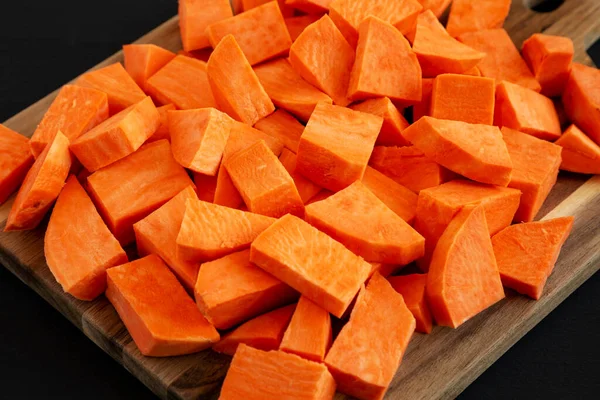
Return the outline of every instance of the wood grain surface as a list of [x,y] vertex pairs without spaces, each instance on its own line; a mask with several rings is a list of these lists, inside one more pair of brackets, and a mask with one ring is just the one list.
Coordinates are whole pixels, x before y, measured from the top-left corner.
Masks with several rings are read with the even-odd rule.
[[[543,297],[537,302],[508,292],[507,298],[455,330],[436,327],[431,335],[415,334],[385,399],[449,399],[455,397],[508,349],[587,279],[600,268],[600,178],[561,173],[559,180],[538,216],[546,218],[575,215],[574,231],[565,244],[555,269],[546,286]],[[187,356],[167,358],[149,358],[141,355],[110,303],[103,296],[93,302],[82,302],[64,294],[47,267],[43,252],[44,223],[35,231],[0,233],[0,262],[65,316],[87,336],[140,380],[162,399],[216,399],[230,359],[210,351]],[[568,0],[557,10],[547,13],[537,13],[528,9],[523,0],[513,0],[513,5],[505,26],[518,46],[533,33],[542,32],[567,36],[573,39],[576,51],[575,61],[591,65],[591,61],[585,51],[585,46],[600,35],[600,0]],[[57,90],[6,121],[5,125],[27,136],[31,135],[57,93]],[[178,19],[174,17],[138,40],[137,43],[154,43],[174,51],[180,50]],[[0,228],[3,228],[13,199],[0,206]],[[98,68],[123,59],[120,51],[93,68]],[[345,395],[337,394],[336,400],[347,399]]]

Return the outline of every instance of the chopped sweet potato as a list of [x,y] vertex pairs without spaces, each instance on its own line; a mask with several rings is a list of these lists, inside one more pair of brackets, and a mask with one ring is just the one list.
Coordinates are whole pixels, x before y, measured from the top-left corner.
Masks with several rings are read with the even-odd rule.
[[600,71],[595,68],[576,63],[574,63],[562,96],[562,101],[568,118],[587,134],[595,143],[600,144]]
[[432,332],[432,318],[427,301],[427,297],[425,291],[427,280],[427,274],[412,274],[401,276],[394,276],[387,279],[394,289],[403,296],[404,301],[416,320],[416,331],[428,334]]
[[3,204],[14,191],[20,186],[34,161],[33,155],[31,154],[29,140],[24,136],[0,124],[0,152],[2,155],[2,160],[0,163],[0,204]]
[[283,110],[277,110],[272,114],[258,121],[254,126],[255,128],[272,136],[278,139],[283,143],[285,147],[295,153],[297,153],[300,139],[305,127],[300,123],[294,117]]
[[562,157],[560,169],[572,172],[590,174],[600,174],[600,147],[580,130],[576,125],[571,125],[554,144],[562,146]]
[[322,190],[322,188],[295,171],[296,169],[297,158],[294,153],[287,149],[283,149],[279,159],[294,181],[295,185],[304,204],[308,202]]
[[123,46],[123,52],[125,69],[134,80],[140,88],[146,91],[146,81],[175,57],[174,53],[158,46],[153,44],[130,44]]
[[376,141],[376,145],[383,146],[406,146],[411,144],[402,136],[401,132],[410,125],[402,114],[389,98],[385,97],[381,98],[371,99],[350,106],[351,109],[379,116],[383,118],[383,124]]
[[448,20],[447,28],[448,32],[451,36],[456,37],[464,33],[472,32],[490,29],[502,28],[505,20],[508,15],[512,0],[454,0],[451,9]]
[[409,224],[412,224],[416,213],[417,202],[418,196],[413,192],[375,169],[371,167],[367,167],[363,176],[362,183],[389,208],[405,221]]
[[181,41],[185,51],[190,51],[211,46],[205,29],[210,25],[218,21],[233,16],[230,0],[180,0],[178,10]]
[[523,43],[522,52],[523,57],[526,62],[541,86],[541,93],[546,96],[551,97],[562,95],[564,89],[570,74],[571,66],[574,54],[574,46],[571,38],[535,33]]

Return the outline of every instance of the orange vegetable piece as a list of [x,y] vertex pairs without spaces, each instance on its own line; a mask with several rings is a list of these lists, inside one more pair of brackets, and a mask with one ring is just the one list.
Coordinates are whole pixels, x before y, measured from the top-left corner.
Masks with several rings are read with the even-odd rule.
[[440,238],[434,251],[427,279],[426,290],[430,307],[437,324],[456,328],[474,316],[491,306],[505,297],[493,250],[488,228],[485,209],[483,205],[470,205],[462,208],[452,220]]
[[429,115],[431,106],[434,78],[422,78],[422,97],[421,101],[413,105],[413,121],[415,122],[425,115]]
[[[242,5],[243,12],[247,11],[265,4],[272,1],[277,1],[279,7],[283,16],[286,17],[290,17],[294,15],[294,9],[291,7],[286,5],[286,0],[233,0],[234,4],[237,1],[241,1]],[[239,11],[234,14],[239,14]]]
[[191,199],[198,199],[192,185],[183,190],[155,211],[133,225],[138,252],[140,256],[155,254],[161,257],[188,291],[193,290],[197,277],[200,264],[195,262],[189,262],[178,256],[176,241],[186,208],[186,200]]
[[[7,219],[4,231],[29,230],[37,227],[58,196],[64,185],[72,163],[71,155],[69,151],[69,141],[59,130],[53,139],[35,161],[27,173],[18,192]],[[3,152],[2,161],[5,156]]]
[[570,74],[571,66],[574,54],[574,48],[572,40],[566,37],[554,36],[536,33],[523,43],[522,54],[530,69],[542,87],[541,93],[548,97],[561,96]]
[[233,16],[230,0],[180,0],[178,9],[180,32],[182,44],[185,51],[190,51],[204,48],[210,46],[209,39],[206,30],[209,25],[216,22]]
[[154,134],[160,123],[160,116],[150,97],[144,99],[108,119],[74,141],[70,147],[71,151],[88,171],[93,172],[125,157],[134,152],[149,138]]
[[146,81],[175,57],[175,53],[153,44],[130,44],[123,46],[123,52],[125,69],[141,89],[146,90]]
[[390,209],[361,182],[356,182],[348,187],[322,201],[311,204],[306,209],[306,221],[342,244],[347,248],[368,261],[400,265],[406,265],[424,255],[424,239],[407,223]]
[[441,185],[443,183],[453,179],[454,174],[445,168],[425,156],[424,153],[413,146],[407,147],[390,147],[376,146],[373,151],[369,163],[370,166],[416,193],[424,189]]
[[231,118],[227,115],[213,108],[205,108],[192,110],[170,111],[168,115],[169,127],[173,156],[182,166],[195,172],[210,175],[216,175],[219,167],[224,149],[230,132]]
[[418,263],[422,270],[427,271],[435,246],[454,216],[463,208],[470,205],[482,204],[485,208],[487,224],[489,229],[489,236],[493,235],[510,224],[519,206],[521,194],[519,190],[515,189],[481,184],[464,180],[456,180],[420,192],[417,206],[417,210],[414,227],[425,239],[425,256]]
[[421,80],[422,72],[417,56],[413,51],[410,44],[394,26],[375,17],[370,16],[361,23],[359,29],[359,38],[356,53],[356,59],[351,74],[348,90],[348,96],[353,100],[357,100],[378,97],[387,97],[404,105],[409,105],[420,101],[422,87]]
[[283,336],[279,349],[285,352],[295,354],[308,360],[319,362],[323,361],[332,341],[332,331],[330,314],[328,312],[305,297],[301,296],[289,325]]
[[[133,229],[133,224],[139,221],[157,209],[188,186],[193,184],[186,171],[173,159],[169,142],[165,140],[161,140],[143,146],[137,151],[129,156],[95,172],[88,177],[88,190],[98,209],[111,231],[123,246],[134,241],[135,237]],[[152,168],[147,167],[152,164]]]
[[469,70],[477,65],[485,56],[485,54],[458,41],[448,34],[443,26],[429,9],[428,10],[418,16],[416,32],[413,44],[413,50],[416,54],[420,63],[422,71],[424,77],[434,77],[440,74],[447,73],[455,73],[459,74]]
[[248,247],[256,237],[271,225],[275,220],[269,217],[196,200],[188,199],[176,242],[178,247],[177,251],[178,256],[185,260],[194,261],[202,261],[215,259]]
[[104,292],[106,288],[106,269],[128,262],[127,255],[102,220],[91,200],[74,175],[70,175],[58,198],[50,218],[44,239],[44,250],[46,261],[52,273],[65,292],[81,300],[92,300]]
[[59,130],[72,142],[83,134],[108,118],[109,114],[107,95],[95,89],[71,85],[65,85],[60,90],[57,96],[51,104],[31,138],[30,145],[31,151],[36,158],[53,139]]
[[406,120],[402,114],[389,98],[383,96],[382,98],[370,99],[360,103],[350,106],[351,109],[379,116],[383,118],[383,124],[376,141],[376,145],[391,146],[406,146],[411,144],[402,136],[401,132],[410,125]]
[[427,300],[425,289],[427,281],[427,274],[413,274],[402,276],[394,276],[387,279],[394,289],[403,296],[404,302],[416,320],[416,331],[427,334],[431,333],[433,323]]
[[287,54],[292,42],[280,9],[276,1],[271,1],[243,13],[215,23],[209,26],[206,31],[211,44],[215,49],[222,39],[232,34],[250,65],[254,65],[275,57]]
[[495,93],[496,89],[495,80],[491,78],[477,77],[464,75],[446,74],[442,74],[435,78],[433,87],[431,107],[429,115],[434,118],[461,121],[473,124],[481,124],[492,125],[494,121]]
[[279,351],[264,352],[242,344],[235,355],[227,373],[219,398],[223,400],[236,400],[240,399],[255,400],[279,400],[283,398],[291,400],[332,400],[335,393],[336,383],[325,365],[303,359],[295,355]]
[[336,105],[345,106],[351,103],[347,95],[351,72],[355,59],[354,49],[350,46],[329,16],[326,15],[306,28],[291,46],[289,61],[297,73],[305,80],[328,95]]
[[276,218],[289,213],[300,216],[304,214],[304,205],[292,178],[282,164],[262,139],[248,148],[234,155],[225,162],[225,167],[229,174],[232,181],[244,200],[247,207],[252,212]]
[[216,107],[216,103],[210,88],[207,73],[207,65],[205,62],[189,57],[178,55],[147,80],[146,89],[149,94],[161,104],[173,104],[180,110],[211,107]]
[[322,16],[321,14],[306,14],[308,15],[295,16],[284,18],[284,21],[292,42],[294,42],[303,31],[310,25],[315,22],[319,20]]
[[534,91],[506,81],[502,81],[497,87],[496,96],[496,104],[494,124],[498,126],[512,128],[523,132],[544,140],[548,140],[553,141],[560,137],[561,133],[560,121],[552,100]]
[[279,108],[287,111],[303,121],[308,121],[314,109],[319,102],[333,103],[330,97],[304,80],[292,67],[287,59],[280,59],[257,66],[254,70],[265,90],[275,105]]
[[592,174],[600,174],[600,147],[587,136],[575,125],[571,125],[554,144],[562,146],[562,159],[560,169],[577,173]]
[[413,192],[375,169],[371,167],[367,167],[363,176],[362,183],[380,200],[396,214],[409,224],[412,224],[416,213],[417,202],[418,196]]
[[492,238],[494,252],[503,285],[537,300],[541,297],[547,279],[551,274],[563,245],[572,230],[574,217],[563,217],[554,219],[513,225],[506,228]]
[[311,300],[337,317],[342,316],[361,286],[370,274],[371,265],[328,236],[299,218],[291,215],[285,215],[273,224],[255,239],[251,246],[251,262],[283,281]]
[[458,121],[442,120],[430,117],[424,117],[403,131],[403,136],[412,143],[428,157],[454,172],[479,182],[506,186],[510,180],[512,169],[512,164],[500,131],[498,127],[478,124],[470,124]]
[[600,144],[600,70],[580,64],[574,63],[562,97],[562,101],[568,118],[587,134],[595,143]]
[[357,47],[359,26],[364,19],[370,16],[377,17],[394,26],[404,35],[413,30],[416,24],[417,18],[423,7],[417,0],[335,0],[331,2],[329,7],[330,11],[329,15],[348,42],[353,48]]
[[241,325],[223,337],[220,342],[213,345],[212,349],[217,352],[233,356],[240,345],[247,345],[254,348],[266,351],[278,349],[282,340],[284,333],[288,326],[294,312],[296,305],[292,304],[274,310],[250,320]]
[[291,176],[301,198],[303,203],[305,204],[321,191],[321,187],[315,184],[300,174],[296,172],[297,157],[294,153],[287,149],[283,149],[279,159],[282,164]]
[[517,189],[522,192],[519,208],[516,213],[514,219],[517,222],[533,220],[556,182],[559,168],[561,163],[561,148],[555,144],[541,140],[532,136],[504,127],[501,131],[514,167],[509,187]]
[[117,62],[108,66],[88,72],[82,75],[76,80],[75,85],[94,89],[106,93],[107,97],[110,115],[113,115],[132,105],[142,101],[146,96],[142,90],[135,82],[120,63]]
[[329,4],[334,0],[285,0],[285,4],[296,9],[308,14],[323,14],[329,12]]
[[465,33],[457,37],[459,41],[476,50],[486,54],[476,67],[480,70],[482,76],[491,78],[495,78],[497,82],[506,81],[517,84],[540,93],[541,87],[527,66],[507,32],[503,29],[490,29],[475,32]]
[[22,135],[0,124],[0,152],[2,156],[0,159],[0,204],[3,204],[14,191],[20,186],[33,163],[34,159],[30,149],[29,139]]
[[320,103],[315,109],[301,137],[297,155],[297,171],[321,187],[334,191],[340,190],[362,178],[374,145],[383,123],[383,118],[369,114],[323,103]]
[[415,320],[402,298],[381,275],[375,273],[366,287],[360,291],[348,323],[342,329],[326,357],[325,362],[337,382],[339,391],[356,398],[368,400],[382,399],[400,363],[415,329]]
[[193,173],[193,177],[194,183],[196,187],[196,191],[200,200],[212,203],[214,202],[215,195],[218,177],[217,175],[213,176],[206,175],[197,173]]
[[251,125],[275,111],[275,108],[237,43],[233,35],[228,35],[217,45],[208,63],[208,80],[219,109],[225,112],[238,121]]
[[452,0],[418,0],[423,7],[423,11],[431,10],[436,17],[440,18],[448,8]]
[[272,114],[258,121],[254,126],[255,128],[272,136],[280,140],[284,145],[288,149],[295,153],[297,152],[300,139],[305,127],[300,123],[294,117],[283,110],[277,110]]
[[106,296],[115,308],[139,349],[143,355],[157,357],[172,356],[200,352],[219,340],[219,333],[203,316],[173,274],[158,256],[151,255],[140,259],[108,270],[108,284]]
[[256,266],[250,262],[250,249],[237,252],[213,261],[202,264],[195,286],[194,292],[197,304],[201,311],[209,321],[219,329],[228,329],[240,323],[264,313],[294,301],[298,298],[298,293],[285,284]]
[[448,32],[451,36],[456,37],[464,33],[472,32],[490,29],[502,28],[511,6],[511,0],[454,0],[451,9],[448,20],[447,28]]
[[145,142],[148,143],[164,139],[170,141],[171,139],[168,122],[168,111],[177,109],[173,104],[168,104],[156,108],[159,114],[159,125],[154,134]]

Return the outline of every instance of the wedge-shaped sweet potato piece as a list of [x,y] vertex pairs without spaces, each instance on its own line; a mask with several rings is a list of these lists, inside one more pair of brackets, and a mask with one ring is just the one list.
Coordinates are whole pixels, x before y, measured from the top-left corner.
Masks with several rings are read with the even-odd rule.
[[44,238],[44,250],[46,261],[50,270],[65,292],[81,300],[92,300],[103,293],[106,288],[106,270],[117,265],[128,263],[127,255],[104,223],[91,200],[75,176],[71,175],[60,194],[53,209]]
[[[283,398],[291,400],[332,400],[335,393],[336,384],[327,367],[322,364],[306,360],[294,355],[279,351],[264,352],[242,344],[234,357],[227,374],[219,398],[223,400],[236,400],[240,399],[255,400],[279,400]],[[290,382],[295,382],[291,386]]]
[[180,0],[178,10],[181,41],[185,51],[200,49],[210,46],[209,39],[205,29],[210,25],[216,22],[233,16],[231,5],[229,0]]
[[470,205],[462,208],[452,220],[440,238],[435,248],[428,275],[426,288],[429,304],[437,324],[456,328],[477,314],[491,306],[505,297],[493,250],[488,228],[485,209],[483,205],[474,206]]
[[403,356],[415,329],[415,319],[407,307],[401,295],[394,290],[386,279],[376,272],[365,287],[360,291],[348,323],[342,329],[326,357],[325,362],[337,382],[339,391],[360,399],[371,400],[382,399],[401,362]]
[[420,63],[424,77],[434,77],[440,74],[447,73],[455,73],[460,74],[476,66],[485,56],[485,54],[464,44],[459,42],[448,34],[445,29],[432,12],[429,10],[419,15],[413,47]]
[[409,224],[412,224],[415,217],[418,197],[415,193],[378,171],[371,167],[367,167],[363,176],[362,183],[389,208],[400,217]]
[[490,78],[453,74],[443,74],[436,77],[434,81],[432,93],[431,107],[428,115],[435,118],[461,121],[474,124],[481,124],[492,125],[494,121],[494,117],[496,84],[494,79]]
[[297,155],[297,171],[320,186],[333,191],[339,190],[362,178],[374,145],[383,123],[383,118],[369,114],[323,103],[320,103],[313,113],[301,137]]
[[319,362],[323,361],[332,341],[332,335],[331,318],[328,312],[305,297],[302,296],[298,302],[292,318],[281,342],[280,350],[295,354],[308,360]]
[[157,255],[150,255],[143,258],[108,270],[108,284],[106,295],[120,316],[140,351],[143,355],[157,357],[172,356],[199,352],[219,341],[219,333],[203,316],[174,275]]
[[492,238],[492,243],[502,282],[507,287],[537,300],[541,297],[546,281],[551,274],[560,252],[562,246],[570,234],[574,221],[574,217],[563,217],[554,219],[513,225],[506,228]]
[[507,186],[510,180],[512,169],[512,164],[500,131],[498,127],[479,124],[470,124],[458,121],[442,120],[430,117],[424,117],[403,131],[403,136],[428,157],[445,167],[455,172],[478,182]]
[[36,158],[43,151],[47,144],[51,142],[59,130],[72,142],[83,134],[108,118],[109,114],[107,95],[96,89],[71,85],[65,85],[60,90],[57,96],[51,104],[31,138],[30,145],[32,153]]
[[592,174],[600,174],[600,147],[587,136],[575,125],[571,125],[554,144],[562,147],[561,162],[560,169],[577,173]]
[[544,140],[554,141],[560,137],[561,133],[560,121],[552,100],[534,91],[506,81],[504,81],[498,84],[496,94],[496,104],[494,124],[501,127],[506,127],[518,130]]
[[436,17],[440,18],[448,8],[452,0],[418,0],[423,7],[423,11],[431,10]]
[[70,149],[80,162],[88,171],[92,172],[109,165],[135,152],[146,140],[152,136],[160,124],[160,116],[150,97],[146,98],[111,117],[77,139],[71,144]]
[[76,80],[75,85],[92,88],[100,91],[106,93],[107,97],[110,115],[113,115],[132,105],[142,101],[146,96],[142,90],[135,82],[127,72],[121,63],[117,62],[108,66],[88,72],[82,75]]
[[172,52],[154,44],[130,44],[123,46],[124,65],[126,70],[140,88],[146,91],[146,81],[153,75],[173,59],[176,55]]
[[234,37],[251,66],[281,55],[287,54],[292,43],[291,39],[281,12],[276,1],[271,1],[235,16],[216,22],[208,27],[206,31],[212,46],[215,49],[222,39],[231,33]]
[[29,140],[24,136],[0,124],[0,152],[2,155],[2,160],[0,163],[0,204],[3,204],[14,191],[20,186],[34,161],[33,155],[31,154]]
[[427,274],[412,274],[401,276],[394,276],[387,279],[394,289],[403,296],[404,301],[416,320],[416,331],[427,334],[431,333],[433,323],[427,300],[425,289],[427,281]]
[[294,181],[294,183],[302,201],[305,204],[321,191],[323,189],[300,174],[296,172],[297,157],[294,153],[287,149],[284,149],[279,158],[280,161],[284,167],[288,172]]
[[452,179],[455,175],[450,171],[425,156],[424,153],[413,146],[405,147],[392,147],[376,146],[373,151],[369,163],[370,166],[416,193],[428,188],[438,186]]
[[536,78],[542,87],[541,92],[544,96],[552,97],[562,95],[564,89],[570,74],[571,66],[574,54],[574,46],[571,38],[535,33],[523,43],[522,52],[523,57]]
[[244,344],[263,351],[276,350],[279,348],[281,341],[294,312],[296,305],[292,304],[275,310],[259,316],[244,323],[223,337],[220,342],[213,345],[213,350],[222,353],[233,356],[240,345]]
[[283,281],[317,304],[337,317],[341,317],[360,288],[371,272],[371,265],[322,232],[295,216],[286,215],[274,223],[254,240],[251,247],[251,262]]
[[200,264],[196,262],[189,262],[177,256],[177,248],[176,241],[185,212],[186,200],[191,199],[198,199],[192,186],[189,186],[159,208],[133,225],[138,253],[141,257],[150,254],[156,254],[161,257],[188,291],[193,290],[197,277]]
[[426,250],[425,255],[418,263],[422,270],[427,271],[432,254],[439,239],[450,222],[460,209],[469,205],[483,204],[486,212],[486,219],[489,230],[489,235],[493,235],[510,224],[519,206],[521,194],[519,190],[515,189],[481,184],[464,180],[456,180],[420,192],[417,207],[417,211],[414,226],[419,233],[425,237]]
[[458,36],[458,40],[472,48],[485,54],[485,56],[477,66],[481,73],[485,77],[494,78],[498,82],[505,80],[522,86],[538,92],[541,90],[541,86],[530,71],[507,32],[503,29],[491,29],[468,33]]
[[285,168],[262,139],[248,148],[239,152],[227,160],[224,165],[232,181],[244,200],[245,204],[251,212],[277,218],[289,213],[294,215],[303,216],[304,212],[304,205],[292,178]]
[[168,122],[168,111],[176,110],[176,106],[172,104],[168,104],[163,106],[157,107],[157,110],[159,114],[159,125],[155,132],[146,142],[147,143],[164,139],[171,141],[171,139]]
[[[35,161],[27,173],[18,192],[7,219],[4,231],[26,230],[36,228],[39,224],[58,196],[65,183],[73,160],[69,151],[69,140],[59,130],[53,139]],[[5,156],[3,152],[3,161]]]
[[421,101],[413,105],[413,121],[415,122],[425,115],[429,115],[431,106],[433,86],[434,78],[422,78],[422,97]]
[[451,36],[456,37],[464,33],[490,29],[502,28],[511,6],[511,0],[454,0],[451,9],[448,20],[447,28],[448,32]]
[[305,15],[295,16],[284,18],[284,21],[292,42],[294,42],[299,36],[307,27],[321,18],[322,14],[309,14]]
[[240,323],[298,299],[298,293],[290,287],[256,266],[250,262],[250,249],[242,251],[230,254],[216,260],[202,264],[194,290],[197,305],[208,320],[219,329],[228,329]]
[[390,209],[360,182],[356,182],[348,187],[322,201],[311,204],[306,209],[306,221],[332,237],[341,243],[347,248],[370,262],[379,262],[400,265],[405,265],[421,257],[424,253],[424,238]]
[[257,122],[254,127],[259,130],[268,134],[278,139],[283,143],[285,147],[295,153],[297,153],[300,138],[304,130],[304,126],[290,114],[283,110],[277,110],[272,114]]
[[178,256],[186,260],[195,261],[202,261],[215,259],[248,247],[256,237],[271,225],[275,220],[269,217],[261,215],[233,209],[197,200],[187,199],[185,212],[177,238]]
[[170,111],[168,115],[169,129],[173,155],[177,162],[184,167],[198,173],[209,175],[216,175],[231,128],[231,119],[228,115],[213,108],[176,111]]
[[193,184],[187,173],[173,158],[169,141],[161,140],[143,146],[136,152],[129,156],[95,172],[87,179],[89,193],[111,231],[123,246],[134,241],[135,237],[132,225],[142,219],[157,209],[188,186]]
[[519,207],[513,219],[517,222],[527,222],[533,220],[556,182],[561,160],[561,148],[555,144],[541,140],[529,135],[507,128],[502,128],[502,134],[514,167],[509,187],[520,190],[522,194]]
[[304,121],[308,121],[314,109],[319,102],[333,103],[330,97],[303,79],[292,67],[287,59],[280,59],[257,66],[254,70],[265,90],[275,105],[280,108],[289,112]]
[[254,125],[258,121],[275,111],[275,107],[265,91],[237,43],[233,35],[228,35],[217,44],[208,62],[208,78],[213,95],[220,110],[229,114],[232,118],[250,125]]
[[404,35],[413,30],[415,26],[417,18],[422,9],[421,4],[416,0],[335,0],[330,3],[330,13],[331,18],[351,46],[355,48],[358,42],[358,31],[361,23],[366,17],[373,16],[379,18],[389,23],[394,26]]
[[356,51],[356,59],[352,71],[348,91],[348,95],[352,100],[356,100],[379,97],[387,97],[406,106],[413,104],[421,100],[421,86],[422,72],[417,56],[413,51],[410,44],[394,26],[371,15],[360,24],[358,45]]
[[381,98],[370,99],[354,105],[350,106],[351,109],[379,116],[384,119],[379,135],[376,141],[376,145],[383,146],[406,146],[411,144],[402,136],[401,132],[410,125],[406,120],[402,114],[389,98],[383,97]]
[[568,118],[587,134],[595,143],[600,144],[600,71],[595,68],[576,63],[574,63],[562,97],[562,101]]
[[336,105],[345,106],[351,103],[347,95],[351,72],[355,59],[354,49],[350,46],[329,16],[325,15],[319,20],[306,28],[291,46],[289,61],[297,73],[305,80],[328,95]]

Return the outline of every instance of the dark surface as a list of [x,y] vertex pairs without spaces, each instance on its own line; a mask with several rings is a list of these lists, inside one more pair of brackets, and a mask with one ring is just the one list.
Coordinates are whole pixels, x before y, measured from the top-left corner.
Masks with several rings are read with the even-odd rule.
[[[2,2],[3,21],[0,25],[0,121],[3,121],[118,50],[122,44],[136,39],[176,13],[176,0],[106,0],[99,2],[64,0],[53,2],[6,1]],[[102,351],[41,298],[4,268],[0,268],[0,398],[27,398],[152,399],[153,395],[121,366]],[[598,398],[600,380],[596,372],[600,369],[600,321],[599,310],[600,276],[596,274],[493,365],[459,397],[465,399]]]

